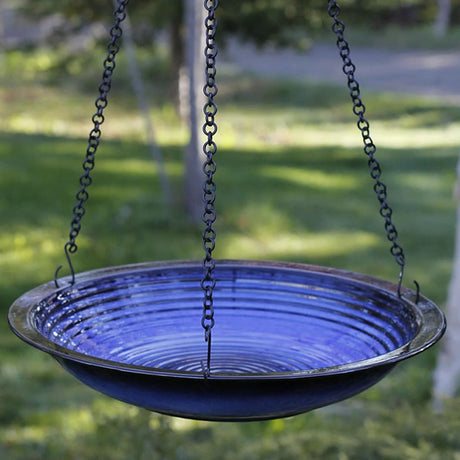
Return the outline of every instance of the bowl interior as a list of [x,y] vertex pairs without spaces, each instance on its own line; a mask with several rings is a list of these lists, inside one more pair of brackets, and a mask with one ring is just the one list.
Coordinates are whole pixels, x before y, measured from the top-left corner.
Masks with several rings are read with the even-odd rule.
[[[217,282],[214,298],[216,324],[212,332],[211,371],[215,374],[269,374],[305,372],[371,360],[406,346],[420,330],[420,317],[410,304],[397,296],[393,290],[380,285],[371,278],[364,281],[333,270],[318,271],[308,266],[233,263],[219,263],[216,269]],[[202,308],[201,265],[197,263],[139,266],[130,269],[98,272],[82,277],[73,287],[51,292],[30,310],[29,322],[44,339],[69,352],[119,364],[159,370],[201,374],[207,348],[201,323]]]

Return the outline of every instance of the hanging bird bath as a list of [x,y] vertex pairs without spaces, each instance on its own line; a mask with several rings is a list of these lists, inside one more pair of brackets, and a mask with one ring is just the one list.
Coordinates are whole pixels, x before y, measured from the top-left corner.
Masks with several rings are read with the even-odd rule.
[[206,156],[204,164],[203,261],[158,262],[101,269],[75,275],[70,256],[75,253],[93,168],[119,44],[127,0],[117,0],[110,40],[90,135],[68,241],[64,248],[72,277],[56,279],[23,295],[10,307],[9,322],[14,332],[23,340],[55,357],[65,369],[89,386],[114,398],[161,413],[189,418],[222,421],[248,421],[290,416],[342,400],[360,392],[377,382],[400,361],[422,352],[440,339],[446,327],[444,316],[437,306],[420,294],[401,286],[406,257],[399,245],[385,186],[380,179],[381,171],[364,114],[365,109],[349,55],[349,47],[343,36],[344,25],[338,18],[340,9],[334,0],[329,0],[329,10],[341,55],[370,170],[393,256],[400,267],[399,283],[395,284],[369,276],[331,268],[289,263],[232,260],[216,261],[212,256],[215,244],[215,184],[213,180],[217,107],[214,101],[217,90],[215,79],[217,49],[215,42],[217,0],[206,0],[206,95],[204,132],[207,138],[202,150]]
[[235,260],[217,262],[215,301],[219,306],[219,321],[215,327],[213,346],[212,374],[203,377],[203,357],[206,353],[199,329],[200,312],[195,308],[201,297],[199,282],[202,272],[201,263],[192,261],[151,263],[102,269],[80,274],[73,286],[57,289],[52,282],[34,289],[17,300],[10,309],[9,321],[19,337],[53,356],[72,374],[91,387],[120,400],[166,414],[199,419],[240,421],[265,419],[294,415],[350,397],[376,383],[400,361],[423,351],[441,337],[445,326],[443,315],[435,305],[422,295],[416,304],[416,293],[404,288],[399,299],[396,285],[365,275],[310,265]]

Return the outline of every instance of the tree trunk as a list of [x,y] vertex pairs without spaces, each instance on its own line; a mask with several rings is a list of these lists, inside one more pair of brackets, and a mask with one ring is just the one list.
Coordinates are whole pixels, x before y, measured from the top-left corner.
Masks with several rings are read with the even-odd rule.
[[455,196],[458,201],[457,220],[456,237],[453,268],[448,293],[446,312],[447,320],[449,326],[447,330],[439,356],[437,366],[434,373],[434,407],[438,410],[442,410],[444,398],[453,397],[457,389],[460,375],[460,266],[460,158],[456,169],[458,177],[455,192]]
[[204,28],[205,10],[201,0],[185,0],[185,20],[187,27],[187,38],[185,48],[187,62],[189,93],[189,115],[190,141],[185,150],[185,209],[192,223],[199,225],[204,208],[203,203],[203,190],[204,174],[202,170],[204,155],[202,148],[204,140],[204,136],[202,132],[202,108],[204,104],[204,96],[202,90],[205,80],[205,63],[204,50],[205,32]]
[[435,35],[440,37],[445,35],[448,29],[450,20],[451,12],[451,0],[438,0],[438,8],[434,26],[434,31]]
[[4,38],[4,27],[3,23],[4,11],[4,5],[3,0],[0,0],[0,62],[2,70],[3,68],[3,64]]
[[[162,155],[155,138],[155,133],[150,113],[150,109],[144,84],[135,55],[135,48],[132,33],[131,23],[128,14],[124,26],[124,42],[127,59],[128,67],[134,91],[136,95],[138,106],[143,116],[147,141],[152,158],[156,164],[161,188],[165,204],[172,205],[173,201],[170,183],[166,172]],[[116,6],[116,0],[114,0]]]
[[169,26],[169,38],[171,58],[171,78],[170,89],[176,112],[179,114],[183,122],[187,123],[189,122],[188,105],[188,100],[189,98],[187,68],[184,61],[184,47],[186,41],[184,35],[184,26],[183,21],[174,19]]

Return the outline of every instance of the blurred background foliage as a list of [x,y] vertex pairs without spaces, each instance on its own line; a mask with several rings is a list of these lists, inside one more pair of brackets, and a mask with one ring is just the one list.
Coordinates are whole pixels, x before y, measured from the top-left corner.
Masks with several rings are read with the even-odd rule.
[[[220,2],[219,11],[219,28],[220,38],[229,36],[251,41],[261,46],[271,44],[296,47],[300,49],[306,49],[315,37],[323,35],[329,21],[324,0],[294,0],[287,2],[280,0],[246,0],[237,8],[230,2]],[[406,30],[425,28],[433,29],[444,9],[447,13],[444,27],[428,42],[420,43],[419,46],[431,46],[430,41],[439,41],[445,45],[449,42],[442,37],[460,25],[460,0],[387,0],[383,2],[371,2],[363,0],[342,0],[340,4],[344,13],[344,20],[355,29],[374,30],[373,36],[385,35],[387,30],[395,30],[400,27]],[[74,34],[77,30],[88,29],[88,23],[107,20],[112,0],[95,0],[91,2],[84,0],[43,0],[39,2],[32,0],[3,0],[5,5],[11,4],[17,10],[35,20],[53,15],[60,15],[66,19],[65,23],[56,20],[48,35],[48,39],[56,41],[64,35]],[[138,46],[150,46],[158,31],[169,31],[171,47],[178,46],[177,41],[183,34],[184,13],[183,0],[138,0],[130,2],[129,11],[136,24],[135,37]],[[376,39],[371,36],[367,35],[367,39]]]

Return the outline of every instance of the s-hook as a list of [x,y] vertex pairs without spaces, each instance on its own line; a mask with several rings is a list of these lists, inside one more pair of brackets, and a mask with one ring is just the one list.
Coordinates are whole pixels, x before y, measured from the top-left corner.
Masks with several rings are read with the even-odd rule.
[[[70,285],[73,285],[75,282],[75,273],[71,259],[69,252],[70,248],[69,250],[70,244],[66,243],[65,247],[64,245],[64,250],[71,274],[71,280]],[[58,273],[63,266],[59,265],[55,271],[54,278],[54,282],[57,290],[60,287],[57,280],[58,276]]]

